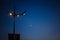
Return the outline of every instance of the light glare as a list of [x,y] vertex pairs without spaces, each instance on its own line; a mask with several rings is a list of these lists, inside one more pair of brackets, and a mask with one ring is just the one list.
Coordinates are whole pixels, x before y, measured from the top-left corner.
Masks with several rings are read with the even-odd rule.
[[16,16],[19,17],[19,15]]
[[25,15],[25,14],[26,13],[22,14]]
[[8,14],[11,16],[12,16],[12,13]]

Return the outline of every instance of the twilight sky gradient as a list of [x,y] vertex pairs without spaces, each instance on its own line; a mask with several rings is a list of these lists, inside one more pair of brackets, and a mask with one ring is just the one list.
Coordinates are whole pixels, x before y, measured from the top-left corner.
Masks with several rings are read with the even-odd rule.
[[[59,40],[60,38],[60,1],[58,0],[14,0],[16,5],[16,13],[19,13],[25,10],[27,10],[27,12],[25,16],[20,17],[16,18],[16,33],[20,34],[21,36],[21,40]],[[0,40],[8,40],[8,33],[13,33],[12,29],[13,31],[13,17],[8,16],[9,9],[10,10],[14,11],[13,10],[13,1],[11,0],[0,0]]]

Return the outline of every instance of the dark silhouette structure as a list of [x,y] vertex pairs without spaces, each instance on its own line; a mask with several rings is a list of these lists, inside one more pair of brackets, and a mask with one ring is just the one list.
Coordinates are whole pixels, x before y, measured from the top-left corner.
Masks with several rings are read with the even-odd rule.
[[9,16],[13,16],[14,21],[13,22],[13,33],[9,33],[8,36],[8,40],[20,40],[20,34],[16,34],[15,31],[15,24],[16,26],[15,21],[16,17],[22,16],[25,15],[26,11],[21,12],[23,13],[17,14],[15,12],[16,8],[15,5],[15,1],[13,5],[14,5],[14,12],[10,11],[9,14]]
[[20,34],[8,34],[8,40],[20,40]]
[[[14,21],[13,21],[13,33],[10,33],[8,34],[8,40],[20,40],[20,34],[17,34],[15,33],[15,26],[16,24],[15,24],[15,19],[16,19],[16,17],[22,16],[25,15],[26,11],[23,12],[19,14],[15,14],[15,11],[14,11],[14,14],[12,14],[12,12],[8,15],[13,16]],[[15,9],[14,9],[15,10]]]

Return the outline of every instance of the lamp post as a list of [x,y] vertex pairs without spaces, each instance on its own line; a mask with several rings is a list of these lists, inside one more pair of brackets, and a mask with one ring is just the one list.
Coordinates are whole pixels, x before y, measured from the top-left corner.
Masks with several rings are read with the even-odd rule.
[[27,11],[23,11],[23,12],[19,14],[15,13],[16,9],[15,4],[14,5],[14,11],[10,11],[8,15],[11,16],[13,16],[14,21],[13,22],[13,33],[9,33],[8,36],[8,40],[20,40],[20,34],[16,34],[15,31],[16,26],[14,25],[16,25],[15,22],[16,17],[24,16],[26,12]]
[[15,21],[16,17],[24,16],[26,12],[26,11],[23,12],[19,14],[16,14],[14,10],[14,12],[10,11],[9,14],[9,16],[13,16],[14,21],[13,24],[13,32],[15,35]]
[[[8,34],[8,40],[20,40],[20,34],[17,34],[15,33],[15,28],[17,27],[15,26],[16,24],[15,24],[15,19],[16,19],[16,17],[24,16],[25,15],[26,11],[23,12],[19,14],[16,14],[15,11],[13,12],[12,11],[9,12],[9,16],[13,16],[14,21],[13,21],[13,34],[10,33]],[[15,9],[14,9],[15,10]]]
[[[24,16],[26,12],[25,10],[25,11],[19,14],[16,14],[15,11],[14,12],[11,11],[9,12],[9,16],[13,16],[14,22],[13,22],[13,34],[10,33],[8,34],[8,40],[20,40],[20,34],[17,34],[15,33],[15,28],[17,27],[15,26],[15,19],[16,19],[16,17],[19,17],[19,16]],[[15,10],[15,9],[14,9]]]

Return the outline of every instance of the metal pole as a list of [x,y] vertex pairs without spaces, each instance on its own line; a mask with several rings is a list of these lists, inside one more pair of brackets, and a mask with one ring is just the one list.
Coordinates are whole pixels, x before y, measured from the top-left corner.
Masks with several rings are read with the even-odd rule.
[[13,15],[14,20],[13,27],[13,32],[15,35],[15,0],[13,6],[14,4],[14,17]]
[[15,0],[13,5],[14,7],[14,17],[13,15],[14,20],[13,29],[14,39],[12,40],[15,40],[15,18],[16,20],[15,15]]

